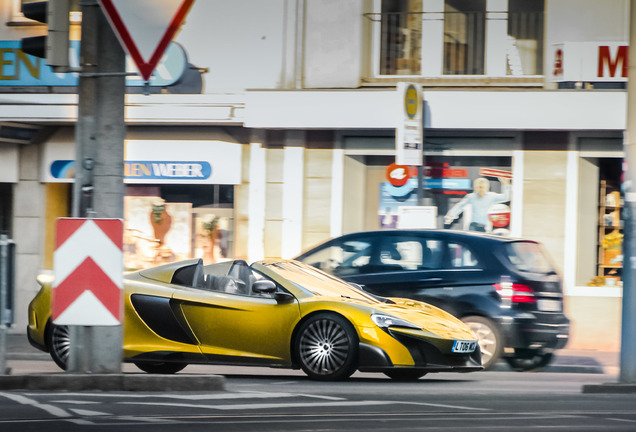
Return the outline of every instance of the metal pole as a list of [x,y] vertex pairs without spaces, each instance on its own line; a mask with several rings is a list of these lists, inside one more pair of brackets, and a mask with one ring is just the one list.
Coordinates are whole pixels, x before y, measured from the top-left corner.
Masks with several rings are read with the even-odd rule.
[[[82,70],[78,86],[78,119],[76,127],[76,172],[73,196],[73,217],[123,218],[123,199],[125,192],[123,180],[125,124],[124,112],[125,98],[125,54],[101,10],[95,0],[81,0],[82,24],[80,66]],[[71,349],[69,359],[68,372],[121,373],[122,330],[120,326],[71,326]]]
[[7,341],[6,342],[7,328],[6,323],[8,320],[5,315],[5,310],[8,306],[4,303],[7,301],[8,281],[8,239],[6,235],[2,234],[0,237],[0,375],[5,375],[7,372],[6,349]]
[[[636,54],[629,58],[629,77],[627,93],[627,115],[626,130],[624,138],[624,151],[627,168],[624,172],[623,189],[625,200],[625,205],[623,213],[624,228],[623,257],[623,275],[622,322],[619,382],[632,384],[636,382],[636,283],[634,271],[636,267],[636,234],[634,230],[634,216],[636,212],[636,191],[634,191],[636,163],[636,80],[632,86],[632,79],[636,79]],[[630,47],[636,47],[636,0],[630,0]]]

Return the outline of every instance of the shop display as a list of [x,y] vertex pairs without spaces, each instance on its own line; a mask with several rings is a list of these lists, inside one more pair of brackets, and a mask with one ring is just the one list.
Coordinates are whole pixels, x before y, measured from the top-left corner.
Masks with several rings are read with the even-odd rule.
[[621,273],[623,257],[622,253],[623,233],[621,218],[622,203],[619,191],[611,187],[606,180],[602,180],[600,184],[599,210],[598,263],[598,268],[597,277],[594,282],[594,286],[602,285],[611,286],[615,286],[619,284],[621,280]]

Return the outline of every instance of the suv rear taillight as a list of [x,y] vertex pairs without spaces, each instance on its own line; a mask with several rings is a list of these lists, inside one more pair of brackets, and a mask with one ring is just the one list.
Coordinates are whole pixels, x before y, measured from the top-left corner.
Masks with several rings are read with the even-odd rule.
[[533,289],[527,285],[513,283],[503,277],[501,283],[494,284],[494,286],[504,303],[536,303],[537,300]]

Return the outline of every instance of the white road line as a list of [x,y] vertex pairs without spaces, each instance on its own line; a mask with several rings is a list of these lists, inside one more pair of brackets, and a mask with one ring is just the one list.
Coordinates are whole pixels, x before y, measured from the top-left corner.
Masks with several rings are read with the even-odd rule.
[[140,405],[181,407],[188,408],[195,408],[219,410],[247,410],[260,409],[283,408],[319,407],[331,407],[360,406],[387,405],[387,401],[337,401],[332,402],[318,402],[296,403],[274,403],[252,404],[215,405],[180,404],[170,403],[136,402],[120,402],[121,404]]
[[54,416],[62,418],[68,417],[72,417],[72,414],[60,408],[47,404],[42,404],[36,401],[37,400],[30,399],[24,396],[13,394],[4,393],[0,393],[0,396],[7,398],[23,405],[29,405],[41,409]]
[[71,409],[71,411],[83,417],[102,416],[110,416],[111,414],[103,412],[89,410],[77,409]]
[[636,423],[636,420],[625,419],[615,418],[608,418],[606,419],[616,421],[623,422]]
[[394,401],[390,403],[396,403],[410,405],[418,405],[436,407],[445,408],[449,408],[465,410],[486,411],[493,411],[492,409],[486,408],[481,408],[461,406],[442,404],[429,403],[417,402],[396,402]]
[[[241,399],[264,399],[287,398],[303,397],[330,400],[347,400],[344,398],[318,395],[291,393],[253,392],[238,392],[234,393],[224,393],[202,394],[185,395],[141,394],[133,394],[115,393],[111,394],[99,393],[69,393],[47,394],[47,396],[64,395],[62,396],[71,397],[75,396],[83,398],[89,397],[108,398],[118,398],[123,399],[127,398],[138,399],[147,399],[151,398],[164,399],[187,400],[218,400]],[[61,403],[74,403],[78,404],[83,403],[99,403],[99,402],[80,400],[68,400],[61,400],[55,401]],[[41,395],[41,393],[31,393],[31,395]]]

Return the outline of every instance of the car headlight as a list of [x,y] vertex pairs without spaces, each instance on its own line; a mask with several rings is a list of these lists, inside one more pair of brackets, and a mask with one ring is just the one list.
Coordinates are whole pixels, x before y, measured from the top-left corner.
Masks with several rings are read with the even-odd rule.
[[391,327],[403,327],[407,328],[420,329],[420,327],[413,324],[409,322],[389,315],[374,314],[370,316],[374,323],[381,328],[385,329]]

